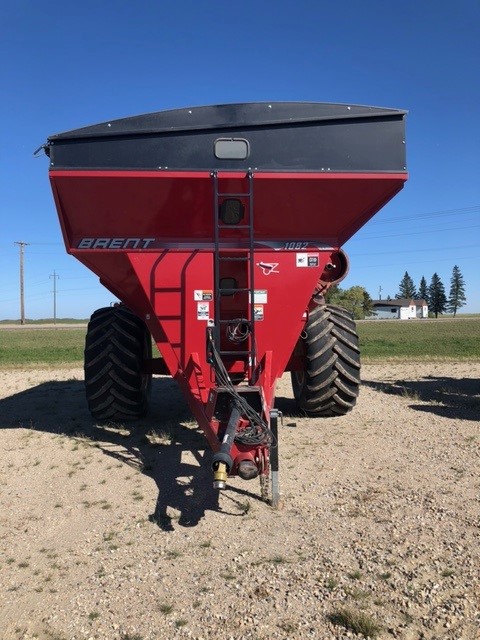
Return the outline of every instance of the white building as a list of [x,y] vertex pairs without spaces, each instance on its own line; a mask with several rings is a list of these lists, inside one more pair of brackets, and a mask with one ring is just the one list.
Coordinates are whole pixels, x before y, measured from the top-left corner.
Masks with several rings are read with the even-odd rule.
[[401,298],[399,299],[377,300],[372,301],[373,318],[382,319],[403,319],[428,318],[428,305],[424,299],[417,300]]

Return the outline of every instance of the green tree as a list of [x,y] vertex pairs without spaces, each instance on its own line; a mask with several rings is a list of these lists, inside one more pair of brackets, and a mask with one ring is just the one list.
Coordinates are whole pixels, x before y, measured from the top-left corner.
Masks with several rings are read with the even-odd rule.
[[419,287],[418,294],[419,299],[423,299],[424,300],[428,303],[429,302],[428,295],[428,286],[426,280],[424,276],[422,276]]
[[364,311],[365,299],[364,294],[368,292],[363,287],[359,286],[354,286],[348,289],[344,290],[340,288],[333,294],[329,297],[329,303],[342,307],[351,313],[355,319],[363,319],[365,316]]
[[397,299],[401,298],[412,299],[416,299],[417,295],[416,289],[413,280],[409,275],[407,271],[406,271],[400,283],[399,288],[399,292],[396,296]]
[[445,292],[445,288],[440,278],[437,273],[434,273],[431,280],[428,291],[429,299],[429,310],[433,312],[437,318],[439,313],[444,313],[447,309],[447,298]]
[[325,293],[324,296],[325,300],[327,304],[330,304],[333,297],[338,294],[339,291],[341,291],[340,286],[336,284],[332,284]]
[[447,306],[449,311],[453,312],[455,317],[457,310],[466,304],[465,287],[464,279],[460,271],[459,267],[455,265],[453,268],[450,283],[451,284]]
[[368,317],[372,315],[373,315],[373,308],[372,304],[373,302],[371,297],[368,292],[364,289],[363,298],[363,314],[364,318]]

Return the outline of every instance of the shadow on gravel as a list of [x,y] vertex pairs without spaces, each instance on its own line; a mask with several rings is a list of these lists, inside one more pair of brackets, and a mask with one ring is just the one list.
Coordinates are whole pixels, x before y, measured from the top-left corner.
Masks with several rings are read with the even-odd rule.
[[297,428],[297,419],[305,418],[308,414],[299,408],[295,400],[292,398],[281,396],[277,396],[275,400],[275,408],[279,410],[282,414],[279,428],[281,433],[281,429],[284,427]]
[[[401,396],[415,402],[409,406],[415,410],[431,413],[451,419],[473,420],[478,421],[480,417],[480,378],[455,378],[447,377],[427,376],[420,380],[398,380],[392,383],[382,383],[374,381],[363,380],[362,384],[383,393]],[[418,401],[425,404],[416,404]]]
[[[75,438],[87,438],[106,455],[134,467],[155,481],[159,492],[154,513],[149,515],[149,520],[165,531],[172,531],[174,522],[187,527],[195,526],[208,510],[219,511],[218,492],[212,489],[211,457],[212,453],[202,432],[193,420],[187,405],[175,381],[169,377],[154,377],[152,383],[152,403],[151,410],[146,418],[133,422],[98,424],[92,420],[85,401],[84,384],[82,380],[50,381],[0,400],[0,429],[25,428]],[[235,508],[229,515],[241,516],[245,497],[258,500],[260,496],[228,485],[228,497]],[[169,507],[180,513],[179,519],[173,522],[168,513]],[[197,464],[185,463],[182,459],[188,451]]]

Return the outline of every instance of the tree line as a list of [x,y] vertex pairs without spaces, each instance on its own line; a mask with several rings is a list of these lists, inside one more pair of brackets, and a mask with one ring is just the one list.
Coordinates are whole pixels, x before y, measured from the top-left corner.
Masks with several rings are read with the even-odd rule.
[[417,290],[412,279],[406,271],[399,285],[399,291],[396,295],[395,298],[421,299],[425,300],[429,307],[429,311],[435,314],[435,318],[440,313],[452,313],[455,317],[459,308],[463,307],[466,303],[465,286],[465,282],[458,266],[455,265],[452,271],[449,294],[447,298],[445,287],[438,273],[433,273],[429,286],[423,275]]
[[[429,312],[437,317],[440,313],[452,313],[455,317],[458,310],[466,304],[465,282],[458,266],[454,265],[450,281],[450,288],[448,297],[443,283],[438,273],[434,272],[429,285],[423,275],[417,289],[412,278],[406,271],[399,285],[395,299],[424,299],[429,308]],[[338,285],[334,285],[327,292],[325,296],[327,303],[344,307],[351,312],[356,319],[360,319],[371,316],[373,312],[373,302],[371,297],[363,286],[354,286],[348,289],[341,289]],[[386,300],[392,299],[388,296]]]

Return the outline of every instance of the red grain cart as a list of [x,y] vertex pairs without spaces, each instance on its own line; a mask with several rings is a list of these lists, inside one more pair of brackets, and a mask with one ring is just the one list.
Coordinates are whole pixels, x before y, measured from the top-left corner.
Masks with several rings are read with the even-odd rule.
[[[119,306],[100,309],[92,315],[86,338],[85,361],[86,396],[93,417],[99,420],[136,419],[147,411],[151,373],[169,373],[179,384],[213,451],[213,487],[223,489],[230,474],[247,479],[260,476],[265,491],[271,475],[271,501],[279,505],[277,412],[274,408],[276,380],[286,371],[291,371],[294,394],[300,408],[313,416],[345,415],[355,405],[360,383],[360,357],[354,321],[345,310],[325,304],[323,293],[347,274],[348,260],[340,247],[404,186],[406,179],[404,125],[405,111],[372,107],[314,103],[252,103],[180,109],[120,119],[51,136],[44,148],[50,160],[50,179],[67,250],[100,277],[101,283],[123,302]],[[163,358],[151,358],[151,335]]]

